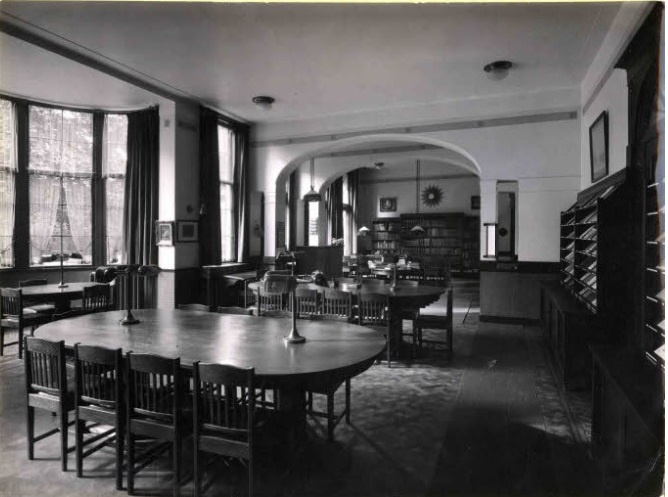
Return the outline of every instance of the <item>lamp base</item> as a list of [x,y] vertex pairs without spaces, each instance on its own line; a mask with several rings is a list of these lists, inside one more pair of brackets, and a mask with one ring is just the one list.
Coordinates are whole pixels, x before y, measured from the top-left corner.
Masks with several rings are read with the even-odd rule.
[[58,288],[66,288],[70,285],[64,283],[60,283],[58,286]]
[[295,344],[303,343],[307,340],[305,338],[299,335],[295,336],[291,335],[284,337],[283,339],[286,343]]
[[140,322],[140,320],[136,318],[132,315],[131,310],[128,309],[124,318],[120,320],[119,319],[119,324],[124,325],[131,325],[136,324]]

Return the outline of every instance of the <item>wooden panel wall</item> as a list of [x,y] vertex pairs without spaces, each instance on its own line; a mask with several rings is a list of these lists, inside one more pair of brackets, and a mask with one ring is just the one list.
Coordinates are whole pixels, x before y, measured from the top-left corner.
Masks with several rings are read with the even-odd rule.
[[480,276],[480,312],[481,320],[518,321],[538,321],[540,317],[540,299],[539,282],[549,280],[558,281],[558,263],[543,263],[521,262],[509,264],[498,264],[494,262],[482,262]]

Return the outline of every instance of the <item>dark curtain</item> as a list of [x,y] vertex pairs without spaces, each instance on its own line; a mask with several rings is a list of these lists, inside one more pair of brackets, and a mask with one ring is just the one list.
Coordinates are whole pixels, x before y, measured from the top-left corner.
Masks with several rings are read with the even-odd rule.
[[237,262],[247,261],[249,252],[249,227],[248,210],[249,199],[248,184],[249,140],[249,130],[248,126],[242,125],[237,125],[233,127],[234,144],[234,185],[235,195],[234,202],[235,210],[234,214],[235,218],[235,238],[237,246]]
[[359,213],[358,204],[359,180],[359,170],[355,170],[347,173],[349,197],[352,213],[352,227],[351,231],[352,241],[351,248],[352,246],[352,253],[357,253],[357,241],[358,219],[358,211]]
[[297,172],[293,171],[289,176],[288,195],[288,227],[289,229],[288,250],[294,250],[296,246],[297,230],[297,225],[298,191]]
[[328,244],[332,243],[332,239],[339,239],[343,237],[343,214],[342,193],[343,179],[341,176],[330,185],[326,193],[325,203],[327,219],[327,226]]
[[152,108],[128,114],[127,163],[127,171],[125,181],[124,216],[123,228],[126,251],[126,263],[131,264],[157,264],[157,248],[155,244],[154,223],[157,219],[158,209],[159,152],[159,114],[158,107]]
[[218,115],[214,112],[202,107],[200,115],[200,183],[199,187],[200,197],[200,225],[199,229],[200,247],[200,265],[216,265],[221,263],[221,231],[220,208],[220,187],[218,149],[218,126],[219,122]]

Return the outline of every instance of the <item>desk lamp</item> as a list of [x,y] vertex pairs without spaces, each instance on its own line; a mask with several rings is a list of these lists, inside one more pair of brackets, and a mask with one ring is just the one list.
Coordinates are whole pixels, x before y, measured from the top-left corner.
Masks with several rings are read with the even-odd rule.
[[272,271],[268,271],[263,278],[263,289],[266,294],[279,294],[290,293],[292,308],[292,328],[289,335],[283,338],[285,342],[291,344],[304,343],[306,339],[298,334],[296,322],[297,309],[296,298],[296,279],[294,275],[286,274],[278,274]]

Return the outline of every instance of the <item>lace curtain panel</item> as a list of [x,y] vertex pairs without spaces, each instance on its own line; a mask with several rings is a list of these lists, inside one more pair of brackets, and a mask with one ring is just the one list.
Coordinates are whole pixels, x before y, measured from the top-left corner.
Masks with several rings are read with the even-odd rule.
[[68,218],[73,247],[75,252],[82,256],[83,262],[90,263],[92,259],[92,213],[91,180],[79,178],[63,178],[63,187],[65,195],[65,206]]
[[1,100],[0,105],[0,267],[10,267],[14,265],[13,248],[13,234],[15,214],[15,183],[17,167],[16,148],[16,131],[17,123],[15,106],[11,101]]
[[112,114],[104,116],[104,130],[102,160],[103,185],[105,194],[106,212],[106,251],[107,263],[114,264],[122,263],[126,260],[123,239],[123,215],[125,188],[125,177],[127,166],[127,142],[128,120],[126,115]]
[[39,263],[43,254],[47,253],[53,236],[58,212],[58,205],[60,197],[60,181],[57,176],[36,174],[32,174],[30,177],[29,187],[30,191],[30,237],[32,261],[33,264]]

